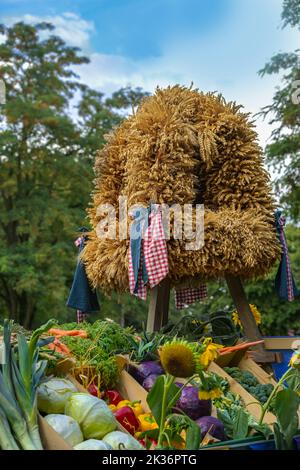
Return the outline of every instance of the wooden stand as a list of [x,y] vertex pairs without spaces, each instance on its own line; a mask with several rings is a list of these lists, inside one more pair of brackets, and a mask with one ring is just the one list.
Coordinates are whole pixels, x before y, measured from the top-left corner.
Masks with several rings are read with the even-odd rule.
[[169,303],[170,295],[170,281],[167,277],[158,285],[153,288],[150,293],[150,300],[148,313],[147,326],[147,331],[151,332],[160,330],[162,326],[168,322]]
[[[262,338],[253,316],[240,278],[229,274],[225,276],[225,277],[229,290],[235,304],[247,340],[252,341],[262,340]],[[168,319],[170,292],[170,280],[166,278],[150,292],[150,300],[147,323],[147,331],[151,332],[158,331],[167,323]],[[264,345],[261,344],[256,346],[252,352],[252,356],[255,361],[261,363],[268,363],[276,361],[276,354],[265,350]]]
[[[263,339],[253,316],[240,278],[229,274],[225,276],[225,277],[229,291],[235,304],[243,329],[246,339],[250,341],[255,341]],[[274,353],[266,351],[263,344],[259,344],[253,348],[252,356],[255,361],[263,363],[270,362],[275,362],[276,358]]]

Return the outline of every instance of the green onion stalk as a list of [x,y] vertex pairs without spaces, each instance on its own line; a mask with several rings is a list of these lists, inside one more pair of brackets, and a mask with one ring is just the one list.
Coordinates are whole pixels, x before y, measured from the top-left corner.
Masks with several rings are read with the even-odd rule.
[[19,448],[11,432],[9,424],[6,418],[5,414],[1,408],[0,409],[0,448],[3,450],[19,450]]
[[[40,336],[51,328],[56,322],[51,320],[40,328],[34,331],[28,343],[24,335],[18,335],[18,341],[17,354],[13,349],[11,343],[11,325],[9,321],[5,321],[4,328],[5,364],[2,365],[0,375],[0,406],[5,413],[8,422],[11,430],[17,442],[23,450],[39,450],[43,449],[40,437],[37,418],[37,388],[44,373],[47,365],[47,361],[38,361],[39,353],[39,340]],[[51,339],[42,340],[46,344],[53,340]]]
[[36,450],[36,447],[34,445],[28,432],[27,425],[25,420],[21,413],[17,403],[15,403],[13,397],[8,397],[5,392],[2,386],[2,381],[0,375],[0,405],[3,411],[5,409],[5,414],[8,421],[15,437],[18,442],[23,450]]

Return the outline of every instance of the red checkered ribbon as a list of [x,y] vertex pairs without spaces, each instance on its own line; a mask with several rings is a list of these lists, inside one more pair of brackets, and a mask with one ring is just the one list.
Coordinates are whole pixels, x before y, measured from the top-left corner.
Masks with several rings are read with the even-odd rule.
[[83,241],[84,237],[80,236],[82,237],[78,237],[74,242],[75,246],[78,247],[80,246],[82,241]]
[[145,258],[145,263],[148,276],[148,282],[151,289],[167,276],[169,268],[168,267],[168,258],[167,247],[163,228],[161,211],[158,205],[155,205],[150,214],[150,222],[148,228],[146,229],[143,244],[143,251]]
[[[132,257],[131,246],[129,248],[129,285],[131,294],[135,295],[143,300],[147,299],[147,286],[152,288],[161,282],[168,275],[168,257],[167,246],[163,227],[161,210],[159,205],[152,205],[149,217],[149,223],[145,224],[146,228],[141,234],[142,237],[140,255],[140,266],[138,274],[138,287],[135,293],[135,286],[136,288]],[[205,299],[207,296],[207,289],[205,284],[201,284],[198,288],[184,288],[175,291],[175,298],[176,308],[181,309],[192,303]],[[142,269],[143,261],[145,265],[148,279],[147,284],[143,281]]]
[[207,298],[207,288],[205,284],[199,284],[201,285],[197,288],[192,288],[190,287],[178,290],[175,291],[175,304],[177,309],[181,309],[189,305]]

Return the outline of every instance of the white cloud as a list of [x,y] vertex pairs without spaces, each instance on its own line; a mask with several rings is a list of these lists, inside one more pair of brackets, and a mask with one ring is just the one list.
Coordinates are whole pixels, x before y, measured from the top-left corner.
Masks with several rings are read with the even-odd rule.
[[[142,87],[152,93],[157,85],[162,87],[177,83],[189,85],[193,82],[195,86],[205,91],[221,91],[227,100],[234,100],[244,105],[246,111],[257,113],[262,107],[271,103],[275,87],[281,79],[277,76],[260,78],[257,73],[273,54],[281,50],[295,50],[298,46],[300,33],[296,30],[280,29],[281,0],[234,0],[231,15],[218,29],[211,32],[195,31],[182,36],[180,30],[161,45],[161,54],[157,57],[147,57],[142,60],[136,60],[120,55],[112,55],[91,51],[90,38],[95,29],[93,24],[70,12],[42,18],[27,14],[22,19],[30,23],[45,20],[55,24],[57,33],[69,44],[83,48],[85,53],[89,52],[90,63],[82,65],[77,70],[83,82],[102,91],[109,93],[123,86],[129,85]],[[260,119],[256,122],[261,144],[264,146],[273,129],[267,122]],[[9,17],[10,24],[16,19]]]
[[[262,78],[258,76],[258,70],[262,68],[272,55],[280,50],[295,50],[299,45],[299,31],[280,28],[281,0],[242,0],[235,0],[235,7],[230,18],[218,31],[208,32],[204,35],[200,32],[180,37],[179,33],[163,45],[161,56],[137,61],[120,56],[97,53],[90,54],[91,63],[80,67],[79,71],[83,81],[108,93],[124,85],[142,86],[146,90],[153,91],[157,85],[162,86],[178,83],[189,85],[192,81],[195,86],[205,91],[221,91],[226,99],[236,101],[244,105],[245,111],[256,113],[263,107],[271,103],[275,88],[281,78],[277,76],[266,76]],[[257,119],[257,128],[261,145],[264,146],[270,136],[272,129],[267,120]]]
[[66,12],[61,15],[52,15],[41,17],[29,14],[26,14],[22,16],[10,16],[1,18],[1,22],[9,26],[16,22],[21,21],[32,24],[38,23],[44,21],[51,23],[55,26],[55,33],[63,39],[67,43],[72,46],[81,48],[85,52],[90,51],[90,36],[94,31],[94,27],[93,23],[85,20],[76,14],[70,12]]

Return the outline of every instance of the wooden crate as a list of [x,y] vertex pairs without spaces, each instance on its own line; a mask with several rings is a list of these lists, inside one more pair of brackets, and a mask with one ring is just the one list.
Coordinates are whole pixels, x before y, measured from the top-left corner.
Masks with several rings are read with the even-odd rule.
[[[222,377],[227,379],[229,383],[230,390],[234,393],[240,396],[243,401],[248,412],[258,421],[260,417],[261,413],[261,407],[257,401],[258,400],[254,397],[247,391],[234,379],[219,366],[216,363],[212,362],[208,370],[217,374]],[[276,422],[276,418],[273,413],[267,412],[264,419],[264,422],[270,425],[274,424]]]
[[254,361],[251,358],[243,357],[239,363],[238,362],[238,367],[242,370],[251,372],[256,378],[260,384],[271,384],[276,387],[277,383],[274,377],[273,373],[268,373]]
[[[72,450],[71,446],[53,429],[43,417],[39,415],[38,417],[40,433],[44,449],[47,450]],[[144,402],[147,406],[144,408],[146,412],[150,411],[146,401],[147,393],[126,371],[122,371],[121,374],[118,391],[121,393],[124,398],[132,401],[141,399],[142,406]],[[69,371],[65,377],[74,384],[79,392],[84,393],[89,393],[74,377]],[[127,430],[119,423],[117,423],[117,429],[127,434],[129,434]],[[138,387],[140,387],[141,391]]]

